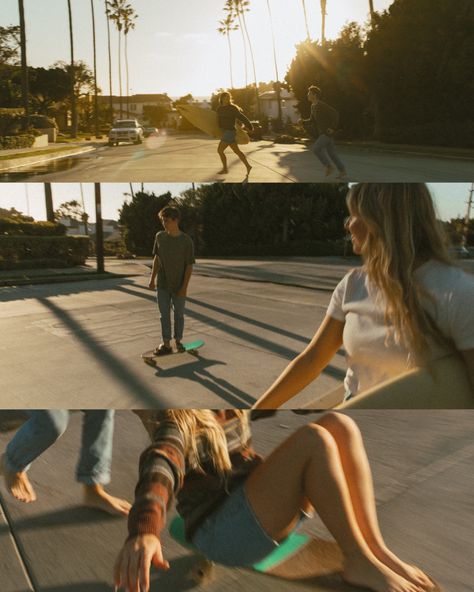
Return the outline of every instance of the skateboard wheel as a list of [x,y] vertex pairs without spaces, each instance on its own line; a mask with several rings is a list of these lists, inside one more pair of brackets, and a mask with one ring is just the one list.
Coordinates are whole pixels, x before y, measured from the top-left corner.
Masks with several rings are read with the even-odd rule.
[[198,585],[204,585],[210,582],[214,577],[215,568],[215,564],[211,561],[203,557],[192,569],[190,573],[190,579]]

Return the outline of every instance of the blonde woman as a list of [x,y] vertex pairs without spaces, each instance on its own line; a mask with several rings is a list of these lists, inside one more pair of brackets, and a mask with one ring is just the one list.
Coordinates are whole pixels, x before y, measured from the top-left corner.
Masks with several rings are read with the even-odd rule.
[[219,411],[203,410],[168,410],[157,413],[156,422],[147,422],[153,444],[142,454],[135,501],[129,516],[129,535],[118,557],[114,570],[115,586],[130,592],[149,591],[151,564],[160,569],[169,569],[160,544],[160,533],[166,522],[166,511],[177,496],[177,510],[184,519],[187,538],[209,559],[231,566],[246,566],[264,558],[292,531],[299,519],[301,508],[312,505],[339,544],[344,557],[344,579],[351,584],[379,592],[421,592],[433,589],[433,584],[421,570],[400,560],[387,548],[378,526],[370,468],[360,433],[355,423],[344,414],[328,413],[317,422],[301,428],[264,460],[251,448],[248,412],[236,410]]
[[225,151],[229,146],[242,162],[246,168],[248,178],[252,168],[243,152],[240,149],[237,143],[236,128],[236,122],[240,121],[248,131],[253,131],[253,125],[238,106],[233,103],[231,94],[226,91],[219,94],[217,113],[219,129],[220,127],[222,134],[217,150],[222,163],[222,168],[218,174],[228,174],[227,160]]
[[457,352],[464,361],[471,384],[474,390],[474,277],[453,264],[447,250],[446,241],[436,215],[432,198],[425,184],[411,183],[362,183],[350,188],[347,200],[350,216],[345,226],[350,233],[354,252],[363,256],[363,266],[349,272],[335,289],[324,320],[307,348],[294,359],[256,404],[255,408],[276,408],[298,394],[321,373],[342,345],[345,349],[348,368],[345,380],[346,399],[417,366],[429,367],[439,359]]

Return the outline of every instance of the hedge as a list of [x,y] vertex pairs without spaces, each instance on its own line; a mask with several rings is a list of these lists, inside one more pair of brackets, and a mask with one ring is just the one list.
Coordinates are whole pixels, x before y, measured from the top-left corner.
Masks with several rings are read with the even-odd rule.
[[344,240],[315,241],[307,240],[305,241],[294,241],[287,243],[261,245],[247,244],[232,244],[222,245],[218,247],[204,247],[199,254],[206,257],[233,256],[276,256],[280,257],[291,256],[318,256],[343,255],[344,251]]
[[414,145],[428,145],[461,148],[474,148],[474,120],[462,122],[436,122],[410,126],[393,128],[386,128],[381,131],[379,140],[393,143],[398,143]]
[[64,267],[84,264],[89,252],[89,237],[59,236],[5,236],[0,236],[0,269],[6,269],[44,267]]
[[7,136],[0,136],[0,149],[9,149],[24,148],[28,148],[33,146],[36,137],[32,134],[21,134],[23,135]]
[[4,218],[0,217],[0,235],[52,236],[64,236],[67,230],[65,226],[59,223],[45,222],[32,222],[18,221],[12,218]]

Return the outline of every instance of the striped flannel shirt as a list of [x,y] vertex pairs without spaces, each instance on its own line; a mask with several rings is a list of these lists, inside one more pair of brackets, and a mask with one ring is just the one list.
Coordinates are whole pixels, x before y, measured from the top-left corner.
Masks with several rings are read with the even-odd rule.
[[220,505],[234,488],[245,480],[249,474],[262,460],[250,446],[251,434],[247,421],[243,426],[233,410],[215,411],[217,418],[225,433],[232,469],[225,480],[217,473],[206,451],[205,441],[201,438],[198,443],[199,456],[203,471],[192,470],[186,462],[183,439],[177,426],[165,411],[143,413],[139,414],[152,439],[152,444],[141,454],[139,466],[139,480],[135,490],[135,500],[128,519],[129,538],[142,534],[154,534],[158,537],[166,522],[166,516],[175,498],[177,502],[177,511],[184,518],[187,539],[190,540],[201,522]]

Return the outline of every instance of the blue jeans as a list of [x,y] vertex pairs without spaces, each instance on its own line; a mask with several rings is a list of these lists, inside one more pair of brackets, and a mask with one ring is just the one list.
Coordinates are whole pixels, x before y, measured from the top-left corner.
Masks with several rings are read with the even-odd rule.
[[[76,477],[78,481],[87,485],[106,484],[110,481],[114,419],[114,410],[84,410],[80,456],[76,471]],[[6,448],[5,460],[8,470],[15,472],[27,471],[31,463],[56,441],[64,432],[68,425],[70,417],[70,410],[39,410],[30,412],[30,418],[17,432]]]
[[332,161],[340,172],[345,171],[345,166],[338,156],[335,150],[335,145],[334,138],[325,134],[321,134],[313,145],[312,150],[324,166],[330,166]]
[[160,317],[163,341],[170,341],[172,337],[171,320],[171,307],[173,307],[174,313],[174,338],[179,341],[181,341],[183,337],[184,325],[185,297],[178,296],[160,288],[157,289],[157,300],[160,313]]

